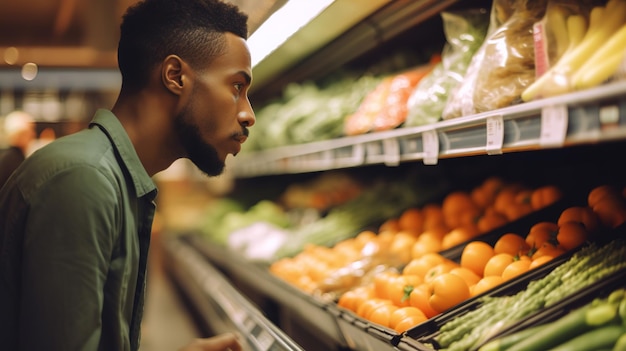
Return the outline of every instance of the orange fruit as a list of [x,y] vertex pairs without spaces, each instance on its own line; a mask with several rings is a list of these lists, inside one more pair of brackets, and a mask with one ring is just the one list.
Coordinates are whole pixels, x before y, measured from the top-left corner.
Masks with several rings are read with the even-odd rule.
[[435,253],[441,251],[442,245],[442,240],[433,235],[427,235],[421,234],[417,239],[411,248],[411,258],[417,258],[427,253]]
[[403,211],[398,220],[399,229],[402,230],[411,231],[419,234],[423,231],[424,217],[422,211],[418,208],[409,208]]
[[417,286],[411,291],[410,296],[410,305],[419,309],[425,314],[427,318],[431,318],[439,313],[430,306],[430,298],[432,295],[432,284],[424,283]]
[[481,276],[478,275],[468,268],[459,266],[452,269],[449,273],[454,274],[460,277],[466,282],[468,286],[471,286],[475,284],[480,280]]
[[531,257],[533,261],[539,257],[544,256],[557,257],[565,253],[565,249],[548,242],[546,242],[534,252],[532,256]]
[[488,276],[482,278],[479,282],[474,285],[471,291],[471,296],[476,296],[498,286],[506,280],[500,276]]
[[445,196],[441,206],[444,221],[447,227],[451,228],[455,228],[464,224],[461,219],[464,215],[466,218],[477,217],[480,213],[480,209],[474,202],[468,192],[464,191],[454,191]]
[[392,219],[388,219],[382,223],[378,229],[378,232],[388,231],[395,232],[399,231],[401,229],[400,227],[399,220],[396,218],[390,218]]
[[515,233],[506,233],[499,238],[496,242],[493,247],[496,254],[501,253],[508,253],[514,256],[526,253],[530,248],[524,237],[521,236]]
[[583,224],[587,230],[587,231],[591,233],[596,231],[599,227],[600,222],[598,216],[591,207],[585,206],[571,206],[562,211],[556,223],[560,225],[563,223],[571,221],[577,221]]
[[432,203],[434,204],[428,204],[422,207],[422,211],[424,219],[423,226],[424,231],[439,228],[446,227],[442,210],[440,205]]
[[423,312],[418,308],[411,306],[406,307],[402,307],[398,308],[394,311],[392,313],[389,320],[389,327],[393,329],[401,322],[405,319],[412,316],[417,316],[424,319],[427,319]]
[[417,325],[427,320],[426,316],[412,315],[410,316],[405,318],[399,322],[395,325],[394,330],[399,333],[403,333],[408,330]]
[[532,261],[528,259],[523,259],[521,260],[516,260],[511,263],[503,270],[501,275],[504,280],[509,280],[519,275],[524,273],[530,269],[530,265]]
[[541,256],[539,256],[531,260],[531,262],[529,266],[529,270],[532,269],[536,268],[550,261],[555,258],[553,256],[545,255]]
[[542,221],[537,223],[531,227],[528,234],[526,235],[525,240],[531,249],[532,248],[537,249],[547,242],[554,242],[556,235],[558,231],[558,224],[551,222],[546,221]]
[[374,293],[372,287],[362,286],[351,290],[347,291],[341,295],[338,301],[338,305],[351,311],[356,312],[359,306],[364,302],[374,297]]
[[414,235],[404,231],[401,231],[396,233],[390,244],[389,249],[389,253],[402,264],[405,264],[410,261],[411,258],[413,245],[416,243],[417,239]]
[[472,241],[467,244],[461,253],[460,266],[467,268],[473,271],[476,275],[483,276],[484,268],[487,262],[495,253],[493,248],[488,244],[484,242],[480,241]]
[[553,185],[546,185],[533,190],[531,195],[530,202],[533,209],[537,210],[548,206],[556,202],[562,198],[562,194],[561,190],[557,187]]
[[449,273],[446,273],[439,276],[433,280],[432,285],[433,292],[429,300],[430,305],[435,311],[442,312],[451,308],[462,302],[470,297],[470,289],[464,279],[457,275]]
[[559,246],[563,247],[566,250],[570,250],[577,247],[581,245],[586,241],[588,237],[588,233],[583,224],[579,222],[571,221],[570,222],[566,222],[559,225],[559,230],[556,236],[557,241]]
[[600,223],[607,228],[614,228],[626,222],[626,204],[622,198],[615,196],[606,196],[599,200],[593,205],[592,209],[598,216]]
[[378,298],[373,298],[363,302],[357,309],[357,315],[363,318],[368,319],[371,312],[375,310],[378,307],[384,304],[388,304],[392,305],[391,300]]
[[471,228],[466,226],[464,227],[458,227],[452,230],[445,235],[442,240],[442,250],[445,250],[466,242],[470,240],[478,234],[477,229]]
[[482,276],[484,277],[489,276],[501,276],[505,268],[514,261],[514,256],[508,253],[498,253],[491,257],[487,262],[484,268],[484,272]]
[[500,227],[509,222],[506,216],[496,211],[487,211],[478,219],[477,226],[479,232],[484,233],[488,232],[499,227]]
[[603,184],[595,187],[588,193],[587,200],[588,206],[593,208],[595,205],[606,197],[611,198],[621,198],[619,190],[615,186],[607,184]]
[[385,327],[390,327],[390,320],[392,315],[399,307],[392,304],[380,304],[371,311],[368,315],[367,319],[372,322],[381,325]]
[[438,264],[442,263],[448,260],[448,259],[437,253],[426,253],[420,257],[412,259],[402,270],[403,275],[414,275],[418,276],[423,279],[428,271],[433,267]]
[[424,282],[429,283],[431,282],[439,276],[445,273],[449,272],[453,269],[459,265],[454,262],[450,261],[446,261],[444,262],[436,265],[429,270],[424,277]]

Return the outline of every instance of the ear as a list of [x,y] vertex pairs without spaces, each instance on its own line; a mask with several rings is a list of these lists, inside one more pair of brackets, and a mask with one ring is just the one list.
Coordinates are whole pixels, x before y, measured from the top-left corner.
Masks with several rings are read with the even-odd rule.
[[181,95],[184,84],[185,78],[184,73],[185,63],[179,56],[175,55],[168,55],[164,60],[162,66],[161,75],[162,81],[166,89],[176,95]]

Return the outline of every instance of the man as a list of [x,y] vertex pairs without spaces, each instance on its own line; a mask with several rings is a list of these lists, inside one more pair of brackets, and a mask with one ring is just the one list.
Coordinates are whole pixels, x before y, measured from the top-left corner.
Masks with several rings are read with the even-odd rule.
[[[222,173],[227,155],[237,155],[255,119],[247,94],[251,81],[251,60],[247,44],[247,17],[234,6],[215,0],[145,0],[130,8],[123,18],[118,49],[118,62],[122,77],[121,91],[113,109],[97,111],[88,129],[57,139],[30,156],[0,192],[0,344],[3,350],[138,350],[144,298],[147,256],[157,190],[151,176],[167,168],[178,158],[188,158],[209,176]],[[195,340],[185,350],[240,350],[241,346],[234,335],[226,334],[212,338]]]
[[9,146],[4,152],[0,154],[0,189],[5,184],[9,177],[25,159],[31,143],[35,140],[36,136],[34,120],[31,115],[23,111],[18,110],[10,113],[4,118],[4,132]]

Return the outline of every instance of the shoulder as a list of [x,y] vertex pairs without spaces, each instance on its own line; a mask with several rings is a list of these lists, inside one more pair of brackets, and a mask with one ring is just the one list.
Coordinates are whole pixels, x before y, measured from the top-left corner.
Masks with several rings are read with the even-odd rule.
[[114,151],[107,137],[96,128],[84,130],[68,136],[60,138],[38,150],[25,160],[16,179],[18,185],[26,198],[42,188],[48,186],[58,187],[65,186],[77,190],[81,187],[96,187],[116,192],[123,179],[121,168],[116,159]]

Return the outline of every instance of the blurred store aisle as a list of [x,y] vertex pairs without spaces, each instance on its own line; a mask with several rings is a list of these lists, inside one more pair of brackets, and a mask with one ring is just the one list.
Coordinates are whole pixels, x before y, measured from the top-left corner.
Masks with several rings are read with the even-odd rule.
[[147,292],[142,329],[142,338],[140,351],[177,351],[193,339],[199,337],[200,333],[197,329],[193,321],[173,283],[165,273],[162,256],[162,248],[159,233],[155,232],[152,238],[149,267]]

